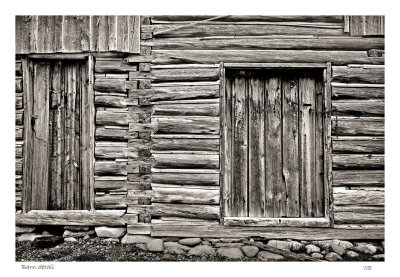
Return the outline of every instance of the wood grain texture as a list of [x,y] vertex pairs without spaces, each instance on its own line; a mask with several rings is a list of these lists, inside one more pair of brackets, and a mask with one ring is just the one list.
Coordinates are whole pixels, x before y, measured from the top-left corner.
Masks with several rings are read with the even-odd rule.
[[193,116],[168,116],[170,117],[153,116],[152,120],[156,125],[155,130],[157,134],[219,134],[219,117]]
[[383,99],[381,100],[336,100],[332,101],[332,109],[333,115],[346,116],[384,116],[385,104]]
[[219,189],[188,188],[179,186],[171,187],[173,186],[166,187],[162,186],[158,186],[152,185],[152,189],[153,193],[152,198],[152,203],[171,203],[194,204],[219,204]]
[[384,154],[384,145],[385,141],[383,137],[334,137],[332,141],[332,145],[333,153],[363,153],[380,154]]
[[384,186],[385,180],[385,175],[383,170],[333,170],[333,185],[336,186],[360,186],[360,187],[364,186],[379,187]]
[[210,186],[219,186],[219,177],[218,173],[209,174],[205,173],[206,174],[186,173],[152,173],[152,180],[154,183],[167,184],[172,184],[185,186],[186,185],[196,185],[201,186],[199,185]]
[[219,140],[217,139],[200,138],[186,139],[185,138],[179,139],[173,139],[175,138],[169,139],[165,138],[155,139],[153,138],[152,150],[155,151],[179,150],[184,151],[219,151]]
[[332,82],[355,83],[364,83],[383,84],[385,79],[384,76],[384,67],[365,67],[361,66],[357,67],[341,66],[332,66]]
[[384,169],[384,155],[376,154],[333,154],[332,157],[333,165],[333,169]]
[[338,135],[363,136],[367,135],[376,136],[384,136],[384,118],[380,117],[352,117],[336,116],[332,118],[332,135]]
[[154,168],[187,168],[210,169],[214,169],[219,168],[219,155],[216,153],[210,152],[214,154],[207,155],[197,154],[166,154],[152,153],[155,160]]
[[370,206],[384,206],[384,191],[377,191],[357,190],[347,190],[334,193],[334,205],[339,206],[351,205]]
[[333,86],[332,89],[332,99],[363,99],[367,100],[372,99],[383,99],[384,97],[384,88],[382,87],[363,87]]

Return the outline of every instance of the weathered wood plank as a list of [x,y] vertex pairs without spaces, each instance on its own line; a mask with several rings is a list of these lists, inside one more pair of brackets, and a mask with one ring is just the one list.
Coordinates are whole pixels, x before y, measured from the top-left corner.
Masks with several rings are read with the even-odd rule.
[[333,154],[332,157],[333,165],[333,169],[384,169],[384,155],[374,154]]
[[362,16],[350,16],[350,27],[349,25],[350,32],[350,36],[361,36],[363,33],[363,24],[364,24]]
[[232,150],[234,154],[232,164],[232,189],[231,196],[233,205],[231,211],[231,216],[248,216],[248,165],[247,167],[248,159],[248,112],[249,108],[248,103],[249,100],[248,91],[246,84],[246,80],[244,76],[245,72],[240,70],[239,75],[234,77],[232,85],[232,108],[233,112],[232,119],[232,130],[233,134],[232,143]]
[[380,136],[384,135],[384,117],[350,117],[336,116],[332,118],[332,135],[339,135],[337,136],[346,135],[363,135]]
[[219,117],[211,117],[199,116],[198,117],[190,116],[192,117],[186,116],[163,117],[159,116],[158,117],[152,116],[152,122],[155,122],[155,133],[162,134],[219,134]]
[[219,204],[219,189],[188,188],[179,186],[173,187],[164,187],[152,186],[153,195],[151,199],[152,203],[172,203],[195,204]]
[[208,138],[200,139],[202,138],[194,139],[165,139],[167,138],[158,139],[153,138],[153,142],[152,149],[154,151],[177,150],[181,150],[183,151],[187,150],[194,151],[219,151],[219,139],[206,139]]
[[169,49],[174,50],[219,50],[223,49],[230,50],[256,50],[279,49],[302,50],[355,50],[384,49],[384,39],[380,38],[338,37],[305,37],[300,35],[284,36],[271,35],[262,37],[250,36],[233,36],[211,37],[205,38],[201,37],[191,38],[187,37],[183,38],[176,37],[172,38],[160,38],[143,41],[141,45],[151,46],[153,50],[165,50]]
[[219,103],[211,104],[189,104],[183,103],[185,104],[166,104],[158,105],[154,106],[154,115],[171,116],[219,116]]
[[107,107],[120,107],[122,108],[127,106],[127,104],[126,97],[116,96],[112,96],[98,95],[100,96],[95,96],[95,104],[96,106]]
[[248,133],[249,137],[249,157],[248,174],[249,178],[248,189],[249,207],[248,213],[249,217],[262,217],[265,213],[265,179],[266,181],[265,170],[265,106],[264,83],[260,76],[253,76],[248,80],[249,92],[249,129]]
[[31,30],[32,16],[15,16],[15,53],[18,54],[26,54],[31,52],[30,42],[31,34]]
[[385,180],[385,175],[383,170],[333,170],[333,185],[336,186],[377,186],[379,187],[384,186]]
[[354,87],[342,86],[344,87],[337,86],[333,86],[332,89],[332,98],[335,99],[383,99],[384,97],[384,88],[382,87]]
[[384,64],[384,58],[378,57],[368,57],[367,52],[365,51],[325,51],[295,50],[291,51],[281,50],[153,50],[154,60],[153,58],[152,63],[156,64],[201,63],[206,64],[214,64],[221,61],[235,63],[235,62],[282,63],[286,62],[303,63],[331,62],[334,64]]
[[23,140],[24,136],[24,130],[23,126],[16,126],[15,129],[15,139],[18,140]]
[[121,141],[127,141],[130,136],[129,137],[128,129],[127,127],[115,126],[97,126],[95,132],[95,138],[96,140],[105,141],[114,141],[112,140]]
[[126,192],[129,187],[126,180],[121,180],[115,179],[117,180],[95,180],[94,183],[94,188],[95,192],[108,192],[117,191]]
[[352,211],[346,212],[339,212],[335,211],[335,219],[334,223],[337,224],[384,224],[385,220],[384,212],[367,213],[351,212]]
[[96,158],[102,158],[109,159],[122,158],[127,157],[128,153],[128,143],[126,142],[96,142],[94,154]]
[[[81,16],[64,16],[63,19],[63,33],[62,31],[63,38],[62,42],[63,46],[63,52],[81,52],[82,48],[81,42],[82,30],[80,27],[81,22],[84,18]],[[89,23],[88,20],[87,23]]]
[[154,168],[187,168],[210,169],[214,169],[219,168],[219,157],[218,153],[206,155],[198,154],[167,154],[153,153],[153,156],[155,160]]
[[154,69],[150,72],[130,72],[129,75],[130,80],[135,79],[150,78],[153,82],[176,81],[211,81],[219,79],[219,75],[218,68],[204,68],[200,67],[198,68],[176,68],[158,69]]
[[[315,170],[315,182],[314,186],[315,192],[315,205],[313,206],[313,210],[314,216],[319,217],[323,217],[325,214],[325,209],[326,205],[325,200],[326,188],[327,184],[325,184],[324,177],[324,144],[325,140],[324,133],[324,116],[323,118],[324,110],[324,90],[323,77],[319,74],[315,74],[316,81],[315,88],[315,108],[316,106],[315,115]],[[329,132],[326,129],[325,132]]]
[[37,33],[38,31],[37,42],[37,52],[40,53],[48,53],[55,52],[55,17],[53,16],[38,16],[38,28]]
[[290,226],[295,227],[329,227],[329,219],[323,218],[267,218],[263,217],[259,218],[255,217],[254,218],[244,217],[224,217],[224,226],[242,226],[275,227],[286,227]]
[[185,173],[152,173],[152,181],[155,183],[167,184],[184,185],[193,185],[214,186],[219,186],[219,174],[207,174]]
[[94,84],[94,90],[98,91],[107,92],[116,92],[127,93],[125,82],[126,81],[125,79],[105,78],[96,78],[96,80]]
[[384,75],[384,67],[365,67],[361,66],[357,67],[341,66],[332,66],[332,82],[355,83],[364,83],[383,84],[385,80]]
[[384,145],[385,141],[383,137],[333,137],[332,142],[333,153],[363,153],[384,154]]
[[132,53],[139,54],[140,52],[140,16],[129,16],[128,19],[128,23],[129,33],[128,37],[129,41],[129,52]]
[[332,101],[332,109],[333,115],[348,116],[384,116],[385,104],[383,99],[381,100],[336,100]]
[[219,94],[219,85],[201,86],[196,86],[195,83],[191,86],[180,86],[160,87],[154,88],[154,94],[150,100],[150,101],[154,102],[161,101],[182,100],[189,99],[199,99],[218,98]]
[[96,113],[96,124],[101,125],[113,125],[124,126],[128,126],[129,116],[128,111],[124,110],[121,109],[120,111],[116,110],[97,110]]
[[288,217],[300,217],[299,188],[299,130],[298,126],[299,122],[299,112],[298,79],[288,76],[282,79],[282,152],[282,171],[284,178],[285,185],[287,188],[287,201],[286,199],[287,213]]
[[384,35],[385,34],[384,29],[384,16],[377,16],[373,15],[375,16],[365,16],[363,17],[364,21],[363,31],[363,35],[368,36]]
[[114,161],[96,161],[95,164],[94,169],[94,173],[97,175],[114,175],[127,176],[126,165],[126,163],[122,163]]
[[377,191],[357,190],[347,190],[334,193],[334,205],[339,206],[349,205],[370,206],[384,206],[384,195],[385,195],[384,191]]

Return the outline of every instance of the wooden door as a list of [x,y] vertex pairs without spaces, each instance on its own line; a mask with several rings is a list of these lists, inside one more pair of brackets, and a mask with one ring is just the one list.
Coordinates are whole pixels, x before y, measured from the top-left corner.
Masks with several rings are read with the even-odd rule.
[[29,76],[24,76],[29,84],[25,104],[27,112],[25,122],[27,129],[25,136],[24,187],[24,210],[78,210],[90,208],[89,193],[89,183],[86,178],[88,163],[91,159],[88,154],[86,141],[89,139],[87,119],[88,106],[88,70],[86,61],[28,61],[29,67]]
[[251,71],[239,70],[226,71],[225,110],[226,127],[224,131],[228,139],[225,143],[228,163],[226,172],[231,175],[225,177],[227,192],[223,193],[231,199],[225,202],[225,216],[236,217],[324,217],[324,209],[323,154],[322,97],[322,72],[315,70],[255,70]]

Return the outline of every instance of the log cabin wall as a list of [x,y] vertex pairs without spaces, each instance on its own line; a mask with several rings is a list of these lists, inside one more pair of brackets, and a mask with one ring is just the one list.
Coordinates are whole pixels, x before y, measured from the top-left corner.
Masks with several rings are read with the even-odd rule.
[[[95,149],[94,204],[96,211],[118,211],[125,215],[129,234],[150,234],[156,236],[226,236],[276,234],[273,228],[236,228],[220,227],[222,200],[220,160],[221,140],[221,89],[223,90],[223,63],[331,63],[331,107],[331,111],[332,169],[330,199],[330,208],[333,212],[333,227],[346,236],[345,230],[355,229],[354,237],[379,237],[383,234],[384,166],[384,44],[382,16],[377,27],[371,21],[373,17],[317,16],[141,16],[140,21],[140,43],[132,49],[128,46],[123,50],[111,42],[94,42],[89,35],[89,47],[70,52],[105,52],[95,57]],[[22,153],[22,113],[22,81],[20,63],[16,61],[16,184],[16,208],[21,204]],[[87,22],[102,22],[103,16],[96,20],[92,18]],[[333,237],[322,230],[322,237]],[[281,236],[291,236],[284,230]],[[363,229],[374,230],[364,233]]]

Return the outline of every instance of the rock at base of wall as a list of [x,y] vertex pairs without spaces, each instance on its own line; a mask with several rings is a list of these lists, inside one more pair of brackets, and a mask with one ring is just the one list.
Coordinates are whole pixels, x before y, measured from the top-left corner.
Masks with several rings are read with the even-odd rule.
[[39,237],[35,238],[31,245],[34,247],[39,248],[49,248],[57,246],[59,244],[63,243],[64,239],[61,237],[55,236],[51,236],[53,237]]
[[291,242],[276,240],[272,240],[268,241],[267,245],[273,247],[284,250],[289,251],[290,251],[291,246]]
[[95,227],[95,231],[97,236],[100,237],[119,238],[123,236],[126,232],[126,228],[118,227]]
[[373,255],[372,258],[373,260],[380,261],[384,261],[384,254],[379,254],[377,255]]
[[77,242],[77,239],[73,237],[68,237],[64,239],[64,242],[69,242],[73,243]]
[[358,258],[360,256],[357,252],[349,250],[350,251],[346,251],[345,256],[346,256],[350,258]]
[[164,253],[175,254],[183,254],[190,250],[190,248],[186,246],[182,245],[177,242],[164,242],[164,248],[165,246]]
[[155,252],[160,252],[164,251],[164,242],[160,239],[153,239],[146,243],[148,251]]
[[131,235],[127,234],[121,239],[121,243],[126,244],[146,244],[152,239],[150,236],[142,235]]
[[89,231],[89,226],[82,226],[76,225],[78,226],[71,225],[73,226],[64,226],[64,230],[77,231]]
[[290,244],[290,250],[293,252],[300,252],[304,251],[305,247],[304,244],[301,243],[297,241],[291,241]]
[[373,245],[368,243],[360,242],[362,243],[357,243],[355,247],[354,248],[355,251],[366,254],[372,255],[376,253],[377,251],[376,247]]
[[342,255],[345,253],[345,249],[342,245],[333,243],[331,245],[332,250],[336,253],[341,256]]
[[33,242],[36,238],[41,237],[43,236],[41,234],[31,233],[25,233],[21,235],[16,239],[21,242],[22,241],[31,241]]
[[188,255],[201,256],[209,256],[209,255],[213,256],[215,255],[215,251],[211,246],[205,245],[199,245],[189,250]]
[[255,246],[243,246],[241,249],[244,254],[248,257],[251,258],[256,256],[259,251],[259,248]]
[[320,253],[313,253],[312,252],[311,257],[319,259],[323,259],[325,257]]
[[321,251],[319,247],[315,245],[311,244],[309,244],[305,246],[306,250],[306,252],[307,254],[318,253]]
[[70,237],[76,238],[85,237],[86,235],[90,236],[95,234],[95,232],[94,230],[86,231],[77,231],[65,230],[63,234],[64,239],[65,238]]
[[224,248],[219,248],[217,251],[217,255],[219,255],[219,256],[231,259],[242,259],[243,257],[243,252],[238,248],[233,247],[229,248],[228,248],[222,247]]
[[260,251],[258,254],[258,259],[262,261],[279,261],[284,260],[286,259],[282,256],[278,254],[273,253],[266,251]]
[[35,227],[23,226],[16,226],[15,229],[16,234],[27,233],[31,233],[35,231]]
[[188,246],[192,246],[200,244],[202,240],[199,238],[183,238],[185,239],[180,239],[179,242],[180,244]]
[[326,260],[331,261],[340,261],[342,260],[341,256],[338,255],[338,254],[334,252],[329,252],[331,253],[328,253],[325,257]]

